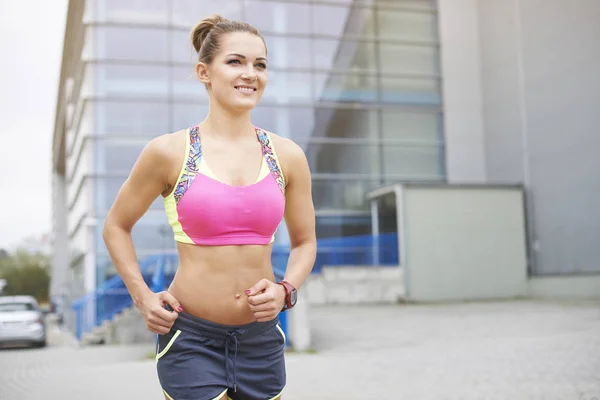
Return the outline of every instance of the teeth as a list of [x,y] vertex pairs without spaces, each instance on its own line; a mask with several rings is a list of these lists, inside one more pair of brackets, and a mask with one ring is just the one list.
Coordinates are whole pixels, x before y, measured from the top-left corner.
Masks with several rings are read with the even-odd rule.
[[242,87],[237,87],[237,90],[245,92],[254,92],[254,89],[250,88]]

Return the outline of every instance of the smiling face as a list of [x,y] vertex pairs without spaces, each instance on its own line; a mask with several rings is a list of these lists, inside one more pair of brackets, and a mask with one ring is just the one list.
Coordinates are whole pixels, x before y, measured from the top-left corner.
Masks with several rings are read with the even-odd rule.
[[210,65],[199,62],[197,66],[197,77],[207,85],[210,97],[226,108],[235,111],[249,111],[259,103],[268,81],[266,52],[266,48],[262,39],[254,34],[243,32],[233,32],[223,36],[219,45],[219,50]]

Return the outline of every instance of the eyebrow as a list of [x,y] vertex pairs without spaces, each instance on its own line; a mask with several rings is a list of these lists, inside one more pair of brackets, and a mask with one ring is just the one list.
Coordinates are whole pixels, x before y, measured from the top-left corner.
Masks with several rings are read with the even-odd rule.
[[[247,59],[245,58],[247,57],[241,54],[235,53],[231,53],[226,56],[235,56],[243,59]],[[256,60],[262,60],[267,61],[267,59],[263,57],[257,57]]]

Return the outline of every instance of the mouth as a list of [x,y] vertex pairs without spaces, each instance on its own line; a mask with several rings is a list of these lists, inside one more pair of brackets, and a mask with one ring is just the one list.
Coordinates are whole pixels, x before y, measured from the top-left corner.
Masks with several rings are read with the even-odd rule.
[[245,86],[241,85],[239,86],[235,86],[235,89],[243,93],[252,93],[256,92],[257,89],[255,87],[249,86]]

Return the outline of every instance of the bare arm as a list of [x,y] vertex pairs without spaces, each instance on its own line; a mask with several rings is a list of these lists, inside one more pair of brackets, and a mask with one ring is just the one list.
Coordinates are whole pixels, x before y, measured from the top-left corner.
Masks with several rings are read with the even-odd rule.
[[[311,178],[308,162],[304,153],[301,148],[290,140],[277,138],[276,146],[280,155],[280,162],[285,162],[282,166],[283,171],[286,175],[286,196],[285,219],[290,239],[291,250],[284,279],[298,289],[302,286],[312,270],[316,256],[316,250],[315,213],[312,199]],[[263,279],[247,291],[249,306],[258,321],[267,321],[275,318],[284,306],[286,294],[285,288],[266,279]]]
[[[107,215],[103,231],[103,237],[108,251],[117,271],[122,278],[135,304],[142,312],[147,321],[150,329],[152,321],[148,321],[149,314],[153,313],[166,318],[166,310],[156,310],[156,304],[144,304],[153,294],[144,281],[137,260],[131,234],[134,225],[147,211],[154,200],[169,188],[169,174],[171,163],[168,152],[170,138],[166,135],[155,138],[144,147],[129,176],[123,185]],[[179,303],[168,301],[174,309],[178,309]],[[158,323],[164,327],[171,327],[167,324]],[[149,303],[157,303],[156,300]]]
[[311,177],[308,162],[302,149],[290,140],[287,147],[286,155],[288,160],[285,166],[287,173],[285,220],[289,234],[291,250],[285,275],[285,279],[291,283],[298,289],[302,286],[312,270],[315,261],[317,248],[315,226],[315,214],[312,193]]

